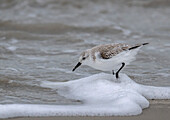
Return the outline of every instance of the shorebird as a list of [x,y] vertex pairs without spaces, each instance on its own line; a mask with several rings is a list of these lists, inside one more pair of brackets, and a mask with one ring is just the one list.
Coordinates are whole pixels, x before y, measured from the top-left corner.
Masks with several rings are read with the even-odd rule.
[[[134,45],[132,46],[127,44],[121,43],[116,43],[114,44],[108,44],[96,46],[90,49],[88,49],[81,53],[78,64],[74,67],[72,71],[74,71],[81,65],[87,65],[98,70],[105,71],[111,71],[113,75],[116,75],[116,78],[119,78],[119,73],[125,65],[125,64],[127,65],[134,60],[135,60],[135,56],[140,48],[143,46],[149,44],[147,43],[140,44]],[[116,73],[114,72],[114,68],[115,68],[120,65],[122,65],[121,66]]]

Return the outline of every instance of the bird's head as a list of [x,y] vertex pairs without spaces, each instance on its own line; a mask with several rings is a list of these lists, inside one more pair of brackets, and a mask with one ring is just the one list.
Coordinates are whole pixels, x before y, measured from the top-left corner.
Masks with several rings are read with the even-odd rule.
[[72,71],[76,71],[74,70],[77,69],[80,65],[84,64],[82,65],[86,65],[88,63],[89,59],[89,52],[87,51],[83,51],[85,52],[82,52],[79,58],[79,62],[77,64],[73,69]]

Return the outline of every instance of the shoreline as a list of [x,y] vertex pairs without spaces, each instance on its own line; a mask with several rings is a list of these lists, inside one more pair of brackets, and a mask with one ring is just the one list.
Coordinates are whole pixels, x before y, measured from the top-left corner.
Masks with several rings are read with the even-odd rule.
[[134,116],[122,116],[124,117],[120,116],[93,116],[95,117],[87,116],[55,116],[49,117],[51,116],[43,117],[26,117],[14,118],[9,118],[4,120],[48,120],[46,119],[51,120],[81,120],[79,119],[84,120],[114,120],[112,119],[121,120],[142,120],[146,119],[153,120],[167,120],[170,116],[170,100],[150,100],[150,104],[149,108],[144,109],[142,113],[142,114]]

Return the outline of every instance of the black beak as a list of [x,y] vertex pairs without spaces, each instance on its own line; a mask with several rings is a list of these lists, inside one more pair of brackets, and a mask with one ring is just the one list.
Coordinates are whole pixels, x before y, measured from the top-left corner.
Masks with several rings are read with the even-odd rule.
[[78,62],[78,64],[74,67],[72,71],[76,71],[74,70],[79,67],[82,63]]

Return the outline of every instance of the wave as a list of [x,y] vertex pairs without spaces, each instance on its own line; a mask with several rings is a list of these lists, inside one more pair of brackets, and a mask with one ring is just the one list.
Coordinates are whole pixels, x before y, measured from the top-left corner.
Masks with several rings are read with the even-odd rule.
[[0,105],[0,118],[4,118],[30,116],[126,116],[137,115],[142,113],[142,109],[149,107],[149,101],[146,99],[170,99],[170,87],[161,87],[147,86],[138,84],[131,79],[125,74],[120,74],[120,79],[114,79],[113,75],[103,73],[92,75],[92,76],[76,80],[72,80],[67,82],[49,82],[45,81],[41,83],[41,87],[50,88],[57,91],[58,94],[67,98],[72,99],[79,101],[82,104],[76,105],[49,105],[27,104],[6,104]]

